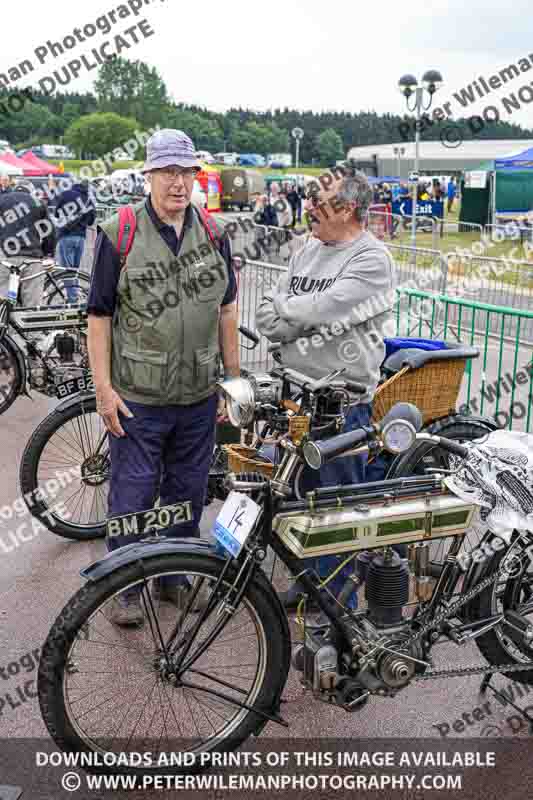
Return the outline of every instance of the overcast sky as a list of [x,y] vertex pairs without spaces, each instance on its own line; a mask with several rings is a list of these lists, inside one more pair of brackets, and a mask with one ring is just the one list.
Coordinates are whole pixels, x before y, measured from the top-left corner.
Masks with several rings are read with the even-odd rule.
[[[175,101],[198,104],[219,111],[239,105],[260,110],[277,107],[320,110],[367,110],[403,112],[405,104],[396,87],[398,78],[407,71],[420,77],[427,68],[440,69],[446,82],[436,97],[437,105],[450,99],[454,112],[461,110],[452,93],[480,76],[486,77],[530,54],[533,62],[533,42],[529,34],[530,0],[513,0],[512,5],[496,0],[425,0],[425,5],[386,0],[361,5],[350,0],[270,0],[256,4],[251,0],[184,2],[176,0],[152,0],[137,17],[121,18],[108,34],[101,33],[58,58],[50,58],[40,67],[33,51],[50,39],[57,41],[121,4],[115,1],[95,0],[88,5],[61,0],[37,3],[22,0],[11,5],[3,24],[0,74],[28,57],[36,66],[33,83],[89,50],[146,17],[155,33],[122,53],[125,57],[141,59],[157,67]],[[472,114],[533,80],[533,69],[471,108]],[[533,103],[511,116],[502,110],[502,119],[533,127]],[[95,72],[83,72],[69,87],[76,90],[92,89]],[[31,81],[24,79],[18,85],[25,86]]]

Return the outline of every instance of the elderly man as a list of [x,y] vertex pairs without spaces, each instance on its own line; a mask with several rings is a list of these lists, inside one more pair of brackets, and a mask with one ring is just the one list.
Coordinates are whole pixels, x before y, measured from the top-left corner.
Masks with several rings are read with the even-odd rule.
[[[124,264],[118,251],[120,222],[118,215],[101,226],[96,242],[92,283],[88,302],[90,359],[99,412],[109,432],[111,463],[109,518],[152,508],[159,495],[161,506],[189,500],[192,505],[192,520],[166,530],[166,535],[197,536],[214,444],[217,403],[216,385],[220,355],[227,378],[239,376],[236,300],[237,288],[231,261],[230,244],[220,224],[217,237],[208,229],[211,224],[191,202],[195,174],[200,167],[192,140],[180,130],[160,130],[147,142],[147,159],[143,169],[150,186],[149,198],[134,207],[136,222],[133,244]],[[111,619],[117,625],[139,625],[144,621],[138,592],[132,591],[115,600]],[[179,605],[190,584],[185,580],[167,581],[156,586],[159,599]],[[129,543],[130,537],[118,535],[107,542],[109,549]]]
[[[392,308],[395,297],[395,276],[394,263],[384,244],[364,229],[365,216],[372,199],[372,192],[365,175],[347,165],[323,176],[309,187],[308,214],[313,235],[292,257],[287,271],[271,294],[266,294],[257,312],[257,328],[272,341],[280,341],[283,363],[314,378],[320,378],[336,369],[345,369],[343,377],[365,386],[364,394],[353,394],[344,430],[348,431],[369,424],[371,416],[371,402],[380,377],[380,366],[385,354],[384,336],[394,333]],[[367,477],[366,455],[335,460],[318,472],[306,472],[304,489],[309,490],[321,486],[363,482]],[[338,564],[337,557],[325,557],[307,562],[324,577]],[[334,592],[339,592],[350,569],[336,577],[330,585]],[[297,584],[285,601],[288,606],[298,597],[299,588]],[[355,608],[355,594],[348,603]]]

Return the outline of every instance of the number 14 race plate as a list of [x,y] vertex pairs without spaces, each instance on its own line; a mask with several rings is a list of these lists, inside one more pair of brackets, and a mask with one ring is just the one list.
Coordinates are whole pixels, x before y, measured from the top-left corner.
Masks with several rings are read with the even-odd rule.
[[129,514],[107,520],[107,534],[110,538],[125,535],[139,535],[147,533],[153,529],[159,530],[191,521],[193,519],[192,504],[191,500],[166,506]]
[[243,493],[232,491],[229,495],[216,519],[214,527],[214,534],[219,543],[234,557],[238,556],[247,538],[254,526],[261,510],[260,506]]

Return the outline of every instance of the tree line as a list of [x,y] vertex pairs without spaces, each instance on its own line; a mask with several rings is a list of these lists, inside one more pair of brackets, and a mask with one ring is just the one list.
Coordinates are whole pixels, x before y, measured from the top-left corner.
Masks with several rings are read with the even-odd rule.
[[[59,143],[60,139],[74,148],[80,158],[99,157],[129,138],[135,129],[145,130],[156,125],[185,130],[193,139],[198,149],[257,153],[294,152],[294,144],[290,132],[296,126],[306,131],[300,147],[301,163],[328,164],[344,157],[351,146],[389,143],[402,141],[401,131],[409,117],[389,113],[332,111],[316,112],[282,108],[261,112],[235,106],[220,114],[201,106],[174,102],[157,70],[144,62],[118,58],[104,64],[99,71],[93,93],[60,92],[50,95],[33,89],[33,101],[25,103],[21,111],[0,113],[0,138],[8,140],[16,149],[44,143]],[[487,122],[479,133],[474,133],[464,120],[456,120],[463,127],[464,139],[482,138],[499,139],[533,138],[533,131],[512,123],[502,122]],[[438,140],[441,126],[435,125],[423,131],[423,139]],[[0,103],[9,96],[8,91],[0,91]]]

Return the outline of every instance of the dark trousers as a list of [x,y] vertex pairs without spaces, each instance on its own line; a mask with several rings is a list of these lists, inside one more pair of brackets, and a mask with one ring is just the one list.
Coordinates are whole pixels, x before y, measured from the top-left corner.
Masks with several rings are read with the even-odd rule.
[[[318,471],[305,468],[301,484],[303,491],[310,491],[316,488],[329,486],[362,483],[367,480],[367,453],[356,456],[351,456],[336,459],[326,464]],[[302,566],[316,571],[321,578],[327,577],[349,554],[345,553],[341,555],[331,555],[302,559]],[[347,415],[343,433],[351,431],[370,423],[372,410],[370,404],[359,404],[351,408]],[[355,560],[351,560],[338,574],[334,579],[327,584],[327,588],[337,597],[348,577],[355,569]],[[354,593],[347,603],[348,607],[357,608],[357,597]]]
[[[109,434],[111,465],[111,471],[108,513],[110,517],[151,509],[159,496],[161,506],[188,500],[192,501],[193,521],[178,525],[174,525],[158,533],[167,537],[199,536],[199,525],[204,505],[209,471],[214,449],[217,396],[213,395],[206,400],[190,406],[151,406],[125,401],[135,417],[129,418],[120,415],[120,422],[127,435],[120,439]],[[138,540],[136,536],[119,536],[106,540],[109,551]]]

